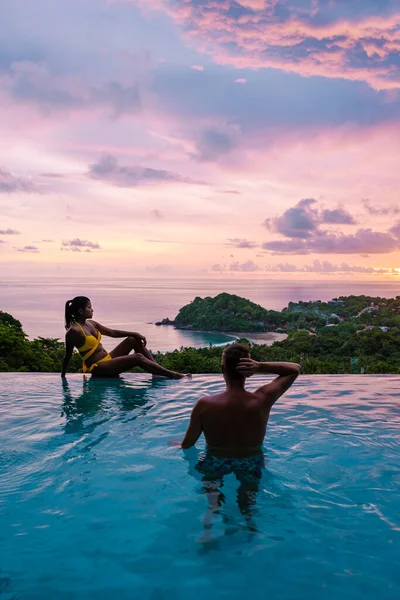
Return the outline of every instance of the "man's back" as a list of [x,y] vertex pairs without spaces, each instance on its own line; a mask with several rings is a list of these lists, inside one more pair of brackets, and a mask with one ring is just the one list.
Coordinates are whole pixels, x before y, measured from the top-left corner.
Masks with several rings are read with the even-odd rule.
[[201,409],[202,426],[207,445],[216,452],[221,451],[225,456],[232,453],[236,456],[243,451],[247,454],[250,449],[259,448],[262,444],[265,434],[270,410],[265,404],[261,396],[245,390],[237,390],[231,391],[227,390],[221,394],[203,398],[199,402]]
[[[192,412],[189,426],[181,446],[186,449],[195,444],[203,431],[210,450],[222,456],[245,456],[250,454],[252,450],[259,449],[262,445],[271,408],[278,399],[295,381],[300,371],[300,365],[293,363],[263,363],[252,360],[248,348],[240,344],[233,344],[224,351],[223,357],[222,368],[226,384],[226,389],[223,393],[213,396],[201,398],[196,404]],[[273,373],[279,376],[272,381],[262,386],[254,392],[245,391],[245,379],[256,373]]]

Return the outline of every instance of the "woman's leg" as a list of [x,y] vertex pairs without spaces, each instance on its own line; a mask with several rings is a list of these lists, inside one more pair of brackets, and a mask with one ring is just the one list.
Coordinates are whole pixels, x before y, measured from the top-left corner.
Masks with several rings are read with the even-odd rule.
[[136,354],[114,358],[108,361],[101,362],[93,369],[92,374],[95,377],[114,377],[130,369],[138,366],[150,373],[163,376],[174,379],[180,379],[186,376],[183,374],[172,371],[163,367],[156,362],[148,359],[140,353],[134,353]]
[[140,353],[148,359],[154,362],[156,362],[154,358],[146,347],[141,341],[136,338],[132,337],[128,337],[114,348],[110,353],[112,359],[123,356],[127,356],[133,350],[136,352]]

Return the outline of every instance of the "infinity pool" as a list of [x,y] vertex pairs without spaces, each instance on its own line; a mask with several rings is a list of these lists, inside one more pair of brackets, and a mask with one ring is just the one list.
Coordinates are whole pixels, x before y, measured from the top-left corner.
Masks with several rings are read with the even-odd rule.
[[[191,381],[154,380],[144,375],[126,375],[118,381],[83,380],[82,376],[70,376],[65,387],[57,374],[0,374],[0,595],[3,600],[96,600],[112,598],[150,600],[232,599],[327,600],[399,599],[400,595],[400,376],[302,376],[272,411],[265,444],[267,463],[259,488],[243,502],[234,474],[227,476],[218,492],[222,508],[213,514],[199,474],[194,468],[205,441],[186,453],[167,444],[169,439],[183,436],[191,408],[198,396],[222,390],[222,379],[215,375],[194,376]],[[255,389],[265,378],[251,378],[248,386]]]

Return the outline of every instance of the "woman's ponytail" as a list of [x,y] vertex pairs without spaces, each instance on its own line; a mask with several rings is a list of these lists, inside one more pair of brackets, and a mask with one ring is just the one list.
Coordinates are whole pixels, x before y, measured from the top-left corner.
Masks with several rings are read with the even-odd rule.
[[80,296],[66,302],[65,307],[65,328],[68,330],[72,323],[80,316],[79,311],[80,309],[84,310],[90,301],[87,297]]

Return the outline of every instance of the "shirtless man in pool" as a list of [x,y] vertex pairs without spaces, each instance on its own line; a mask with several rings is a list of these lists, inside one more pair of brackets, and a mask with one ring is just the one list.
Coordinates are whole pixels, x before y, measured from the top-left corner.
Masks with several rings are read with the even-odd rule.
[[[222,359],[222,370],[226,384],[226,390],[220,394],[201,398],[193,408],[189,426],[181,445],[185,449],[194,445],[203,431],[207,443],[208,451],[215,457],[232,458],[247,457],[260,453],[265,434],[270,412],[273,405],[293,384],[300,372],[300,364],[279,362],[258,362],[251,359],[249,348],[240,344],[232,344],[225,349]],[[279,375],[274,380],[260,387],[254,392],[245,391],[245,379],[257,373]]]
[[[213,515],[220,512],[225,499],[221,490],[226,475],[233,473],[240,484],[237,493],[237,504],[247,523],[248,530],[252,532],[257,531],[252,518],[264,466],[264,457],[262,446],[271,409],[273,405],[291,386],[299,375],[300,364],[278,362],[263,363],[252,360],[248,347],[240,344],[232,344],[225,349],[222,359],[222,370],[226,384],[225,391],[217,395],[201,398],[193,408],[188,429],[180,446],[184,449],[192,447],[203,432],[207,443],[207,451],[199,460],[195,468],[202,476],[203,488],[208,497],[209,511],[204,518],[204,525],[207,532],[203,541],[211,541],[208,537]],[[262,386],[254,392],[245,391],[245,379],[256,373],[279,375],[273,381]],[[227,515],[223,514],[223,519],[227,522]]]

